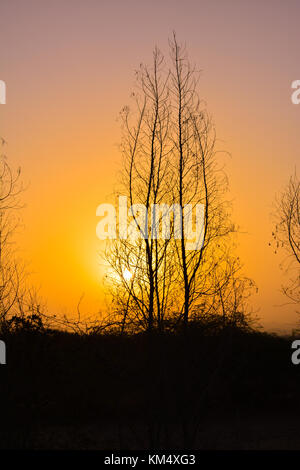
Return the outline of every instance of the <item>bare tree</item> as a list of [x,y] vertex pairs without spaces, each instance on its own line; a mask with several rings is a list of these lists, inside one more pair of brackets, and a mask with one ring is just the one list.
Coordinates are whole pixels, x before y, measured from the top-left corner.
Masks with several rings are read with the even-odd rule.
[[[114,241],[107,252],[107,258],[116,275],[112,280],[116,284],[114,291],[114,303],[116,310],[122,312],[122,330],[128,322],[133,326],[152,331],[154,326],[160,328],[170,308],[170,291],[174,274],[172,263],[168,261],[168,252],[169,239],[160,240],[154,233],[158,228],[163,215],[159,215],[155,224],[150,214],[153,206],[170,201],[170,191],[173,176],[169,163],[170,148],[169,133],[170,112],[168,83],[169,73],[164,74],[164,59],[157,47],[153,54],[153,68],[142,65],[137,73],[138,92],[133,94],[135,112],[134,117],[127,106],[121,112],[123,127],[123,139],[121,148],[124,160],[121,184],[117,196],[126,195],[128,204],[125,209],[133,208],[131,225],[127,234]],[[136,229],[140,236],[133,236]]]
[[20,295],[23,276],[23,272],[20,264],[17,259],[14,236],[17,227],[19,222],[17,211],[21,206],[19,196],[23,189],[20,179],[20,169],[15,172],[10,168],[4,155],[1,155],[0,166],[0,320],[2,325],[17,304],[18,296]]
[[[112,287],[113,302],[116,314],[121,320],[122,331],[129,326],[150,330],[154,328],[165,329],[168,324],[181,323],[187,326],[192,309],[203,303],[203,299],[216,294],[216,284],[212,282],[212,274],[221,262],[224,255],[224,246],[231,233],[235,230],[230,220],[229,205],[223,196],[228,188],[227,179],[220,164],[215,146],[216,139],[214,126],[197,92],[199,74],[189,63],[184,48],[179,47],[175,34],[170,42],[171,60],[169,68],[158,48],[154,49],[152,69],[142,65],[137,73],[138,91],[133,93],[134,113],[127,106],[122,110],[123,136],[121,149],[124,157],[121,186],[116,196],[126,195],[128,203],[125,210],[133,207],[130,230],[137,230],[141,236],[136,238],[122,234],[123,228],[119,226],[119,239],[110,241],[106,256],[112,271],[109,277]],[[197,225],[197,209],[202,209],[201,236],[196,239],[192,249],[187,221]],[[166,214],[169,215],[168,237],[160,237],[156,235],[164,223]],[[153,215],[158,204],[167,208],[159,214]]]
[[[172,63],[171,79],[173,118],[173,158],[176,180],[174,195],[174,201],[178,200],[181,208],[189,204],[193,212],[199,204],[204,206],[203,222],[203,232],[198,249],[192,250],[187,249],[188,238],[186,233],[184,220],[186,213],[182,210],[181,238],[177,248],[177,257],[184,289],[184,300],[182,310],[183,323],[187,325],[191,307],[204,295],[208,294],[206,281],[208,274],[218,264],[217,255],[222,240],[235,230],[230,221],[228,204],[223,197],[227,189],[227,179],[218,164],[215,146],[216,138],[213,123],[201,101],[197,91],[199,76],[189,62],[184,48],[179,45],[174,33],[173,39],[170,44]],[[210,284],[208,292],[212,293]]]
[[296,171],[290,178],[289,182],[276,201],[273,217],[275,221],[275,229],[272,233],[276,254],[278,249],[283,249],[287,256],[281,266],[290,277],[289,282],[282,287],[282,291],[287,298],[292,302],[298,304],[300,303],[300,183]]

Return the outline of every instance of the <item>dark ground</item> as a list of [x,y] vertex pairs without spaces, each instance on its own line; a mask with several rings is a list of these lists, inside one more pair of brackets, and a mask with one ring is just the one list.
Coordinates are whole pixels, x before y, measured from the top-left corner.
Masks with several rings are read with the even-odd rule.
[[7,449],[166,449],[300,449],[299,419],[300,415],[300,367],[291,363],[291,339],[230,327],[219,329],[193,327],[184,333],[124,336],[112,335],[96,335],[82,336],[63,332],[21,330],[1,335],[7,346],[7,365],[0,366],[1,383],[0,387],[1,413],[0,448]]

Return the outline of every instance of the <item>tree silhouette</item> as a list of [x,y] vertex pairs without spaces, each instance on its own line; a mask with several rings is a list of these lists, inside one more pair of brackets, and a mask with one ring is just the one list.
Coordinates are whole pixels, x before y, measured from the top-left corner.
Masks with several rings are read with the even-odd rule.
[[[23,189],[20,179],[20,169],[15,172],[12,170],[7,162],[5,155],[1,155],[0,166],[0,317],[1,327],[5,324],[9,314],[13,312],[13,308],[17,305],[20,298],[21,292],[23,273],[22,269],[16,255],[14,240],[14,234],[19,222],[16,212],[21,206],[19,196]],[[5,145],[4,141],[1,146]]]
[[197,92],[197,87],[199,76],[195,68],[190,65],[184,48],[179,45],[174,34],[173,39],[170,44],[172,64],[171,77],[172,101],[171,105],[174,110],[172,126],[174,131],[172,137],[173,145],[172,154],[176,178],[176,183],[173,190],[174,201],[179,201],[180,206],[191,205],[191,211],[195,210],[198,205],[202,204],[204,208],[203,229],[201,244],[194,250],[188,250],[188,237],[184,232],[185,228],[184,219],[186,215],[183,210],[182,214],[183,222],[181,226],[182,235],[179,243],[176,243],[177,264],[179,268],[184,292],[184,299],[181,312],[184,325],[188,323],[191,308],[205,296],[214,294],[214,285],[208,280],[210,275],[220,263],[223,255],[222,245],[228,235],[235,230],[230,221],[227,202],[223,198],[224,194],[227,189],[227,182],[226,178],[219,168],[215,146],[216,137],[213,123],[204,106]]
[[281,266],[290,276],[289,282],[281,288],[283,293],[292,303],[300,304],[300,183],[296,171],[290,178],[288,184],[276,200],[273,217],[275,221],[275,229],[272,233],[276,253],[278,249],[283,249],[287,255],[287,257]]
[[[111,268],[109,278],[113,300],[114,313],[121,319],[122,331],[129,327],[150,330],[157,328],[161,330],[175,324],[187,325],[193,312],[200,309],[230,284],[228,280],[221,285],[216,279],[218,269],[229,261],[227,246],[235,228],[230,219],[230,206],[224,196],[229,186],[215,147],[216,137],[213,123],[197,91],[199,74],[190,64],[185,49],[179,45],[174,34],[170,44],[170,61],[169,65],[157,47],[154,51],[152,68],[141,64],[137,73],[137,91],[132,94],[134,105],[133,112],[127,105],[121,112],[123,134],[121,146],[123,161],[119,188],[116,193],[116,203],[120,196],[127,196],[122,211],[129,212],[132,218],[129,228],[118,225],[119,239],[110,240],[106,252],[106,258]],[[237,270],[226,270],[227,275]],[[197,227],[196,233],[188,227]],[[202,221],[198,228],[199,215]]]
[[[174,279],[175,272],[170,258],[169,239],[160,239],[154,236],[154,231],[158,228],[162,214],[153,227],[152,219],[141,213],[144,207],[149,214],[153,205],[170,202],[170,192],[173,176],[169,158],[171,147],[169,136],[170,118],[168,75],[163,73],[164,59],[157,47],[153,54],[153,68],[142,65],[136,73],[139,91],[133,94],[136,111],[135,122],[131,123],[131,114],[128,107],[124,107],[121,113],[123,128],[122,150],[124,161],[120,189],[117,195],[126,195],[128,204],[125,208],[126,212],[130,206],[136,209],[132,214],[133,220],[125,236],[123,227],[118,227],[122,237],[112,242],[107,253],[107,259],[117,275],[117,287],[114,291],[114,304],[122,313],[122,330],[127,322],[147,330],[152,330],[154,326],[160,328],[170,309],[170,294],[171,286],[175,286]],[[135,235],[136,230],[140,233],[141,237]],[[131,278],[125,275],[130,272]]]

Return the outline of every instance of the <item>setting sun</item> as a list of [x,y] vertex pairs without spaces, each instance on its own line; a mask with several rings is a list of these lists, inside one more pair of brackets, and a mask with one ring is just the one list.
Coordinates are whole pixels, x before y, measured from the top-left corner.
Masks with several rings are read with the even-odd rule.
[[125,281],[128,281],[126,282],[130,281],[131,277],[132,279],[132,274],[127,268],[123,271],[123,274]]

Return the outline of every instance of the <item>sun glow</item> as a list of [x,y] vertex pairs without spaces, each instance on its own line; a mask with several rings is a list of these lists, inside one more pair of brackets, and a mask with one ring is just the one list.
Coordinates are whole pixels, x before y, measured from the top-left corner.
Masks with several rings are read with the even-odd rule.
[[132,274],[126,267],[123,272],[123,274],[125,281],[130,281],[131,277],[132,279]]

